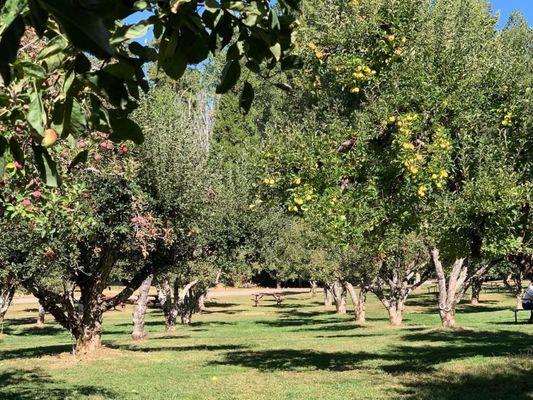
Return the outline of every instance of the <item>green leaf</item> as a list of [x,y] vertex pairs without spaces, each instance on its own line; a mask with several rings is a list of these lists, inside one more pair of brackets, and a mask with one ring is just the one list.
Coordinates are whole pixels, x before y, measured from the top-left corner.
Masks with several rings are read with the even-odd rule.
[[73,99],[72,106],[72,110],[70,120],[70,127],[73,133],[80,135],[84,134],[86,129],[86,120],[85,115],[81,106],[79,102],[75,99]]
[[172,13],[176,14],[182,6],[183,6],[188,3],[190,3],[193,1],[191,0],[170,0],[170,9]]
[[221,8],[221,5],[214,0],[205,0],[204,4],[207,10],[211,11],[215,11]]
[[282,70],[298,69],[303,67],[303,62],[301,58],[296,55],[290,55],[288,56],[283,58],[281,62],[281,66]]
[[131,53],[140,57],[141,59],[154,62],[157,60],[158,55],[156,50],[151,47],[147,46],[144,46],[137,42],[133,41],[128,46]]
[[49,14],[45,9],[41,7],[37,0],[28,0],[29,4],[30,16],[31,22],[36,31],[39,36],[43,36],[45,31],[48,19]]
[[109,42],[113,45],[117,45],[123,42],[128,40],[140,38],[146,35],[148,29],[154,21],[153,17],[140,21],[135,24],[121,26],[114,32]]
[[38,55],[37,60],[42,61],[46,64],[47,70],[50,72],[59,66],[65,57],[65,51],[68,47],[68,41],[62,35],[58,35],[53,37]]
[[27,4],[27,0],[7,0],[2,8],[0,12],[0,38],[13,22],[20,14]]
[[102,70],[96,72],[83,74],[82,76],[93,89],[106,97],[113,105],[121,108],[125,108],[129,99],[128,93],[123,80]]
[[280,24],[276,11],[273,9],[270,10],[271,19],[271,23],[270,25],[272,30],[279,30],[280,28]]
[[24,153],[15,137],[11,137],[9,141],[9,148],[10,146],[11,153],[14,159],[15,160],[21,164],[24,164],[25,156],[24,158]]
[[34,89],[30,95],[30,102],[28,111],[27,116],[27,120],[30,125],[36,130],[39,135],[43,136],[47,120],[45,110],[42,101],[41,94],[34,85]]
[[9,146],[7,139],[3,136],[0,136],[0,178],[4,175],[5,167],[7,163],[8,152]]
[[57,165],[48,152],[47,149],[39,145],[34,145],[33,147],[35,160],[35,164],[40,174],[41,178],[45,185],[53,187],[57,187],[61,185],[61,178],[57,170]]
[[73,45],[79,49],[87,51],[99,58],[106,59],[116,55],[109,42],[111,35],[100,14],[93,12],[89,9],[76,2],[69,0],[38,0],[41,6],[54,15],[69,38]]
[[19,61],[21,62],[17,62],[16,67],[20,68],[25,76],[31,77],[39,79],[46,79],[47,74],[43,67],[37,64],[35,64],[29,61]]
[[61,102],[56,102],[53,110],[52,115],[51,128],[55,130],[60,136],[64,138],[68,136],[68,129],[70,124],[70,120],[73,98],[68,96],[65,101]]
[[136,144],[140,144],[144,141],[144,137],[141,128],[135,122],[128,118],[124,117],[119,113],[115,112],[110,112],[110,122],[112,131],[109,137],[111,141],[118,142],[126,140],[131,140]]
[[223,94],[228,92],[237,82],[240,76],[241,72],[241,67],[239,61],[231,60],[226,63],[226,64],[222,72],[221,80],[219,84],[216,89],[216,94]]
[[251,107],[255,95],[253,87],[248,81],[246,81],[243,87],[239,100],[239,105],[243,113],[246,114],[248,113]]
[[273,56],[275,57],[276,61],[279,61],[281,57],[281,47],[280,43],[277,43],[270,47],[270,50]]

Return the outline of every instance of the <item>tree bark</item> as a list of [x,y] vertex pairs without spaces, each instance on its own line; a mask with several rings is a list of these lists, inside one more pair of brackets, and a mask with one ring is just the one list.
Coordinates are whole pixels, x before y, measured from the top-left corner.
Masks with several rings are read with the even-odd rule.
[[397,302],[392,302],[387,306],[386,307],[388,311],[390,324],[394,326],[400,326],[402,323],[403,319],[404,303],[399,301]]
[[317,292],[318,286],[316,282],[317,281],[311,280],[308,282],[310,283],[310,287],[311,297],[315,297]]
[[168,279],[166,277],[162,283],[162,287],[165,299],[163,304],[163,308],[165,319],[165,331],[173,331],[175,330],[178,313],[177,307],[174,300],[172,290]]
[[329,284],[324,284],[324,289],[323,287],[324,293],[324,306],[331,306],[333,302],[333,297],[331,287]]
[[335,303],[336,313],[339,314],[346,314],[346,288],[341,282],[337,281],[332,285],[332,290]]
[[354,315],[356,323],[366,323],[366,303],[367,289],[362,284],[357,294],[352,284],[348,282],[345,282],[346,289],[350,295],[352,302],[354,306]]
[[132,340],[141,340],[145,338],[147,334],[145,330],[145,319],[147,308],[148,297],[153,277],[153,275],[149,275],[143,282],[139,290],[139,294],[134,312],[133,313],[133,325]]
[[471,305],[479,305],[480,299],[480,295],[482,288],[483,279],[481,278],[476,278],[472,279],[472,285],[471,291],[472,289],[471,299],[470,301]]
[[438,249],[434,248],[430,250],[431,257],[435,270],[437,276],[439,292],[439,312],[443,327],[455,327],[455,319],[456,307],[463,297],[466,291],[474,280],[481,280],[488,270],[500,260],[500,258],[494,258],[483,264],[474,270],[470,272],[464,258],[456,259],[452,267],[447,282],[445,273],[441,262]]
[[517,273],[512,273],[507,275],[503,280],[504,284],[511,293],[515,295],[516,299],[516,309],[523,309],[522,300],[524,290],[522,286],[522,272],[518,271]]
[[39,303],[38,310],[38,314],[37,321],[36,325],[39,327],[43,327],[45,323],[45,310],[43,306]]
[[11,303],[14,296],[16,287],[14,279],[7,278],[0,287],[0,324],[3,323],[5,315]]
[[454,263],[447,283],[446,276],[440,258],[438,249],[434,248],[430,250],[437,277],[439,292],[439,313],[443,327],[451,328],[455,326],[455,312],[456,306],[463,296],[467,288],[466,282],[467,276],[467,269],[464,258],[457,259]]

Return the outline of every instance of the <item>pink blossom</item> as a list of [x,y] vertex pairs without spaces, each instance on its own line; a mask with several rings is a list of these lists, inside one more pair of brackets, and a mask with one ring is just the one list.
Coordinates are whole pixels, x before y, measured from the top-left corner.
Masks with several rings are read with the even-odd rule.
[[99,153],[96,153],[93,158],[94,158],[94,160],[98,161],[102,158],[101,157]]
[[138,220],[137,217],[132,217],[131,219],[131,223],[136,224]]
[[107,144],[106,142],[102,142],[99,144],[99,148],[103,150],[107,149]]
[[30,199],[25,199],[22,201],[22,205],[26,207],[27,206],[31,206],[31,204],[32,204]]
[[78,148],[85,148],[86,146],[86,142],[82,140],[83,141],[81,141],[77,144]]
[[107,144],[107,149],[109,150],[113,150],[114,148],[114,146],[112,142],[110,141],[108,141]]
[[14,165],[16,169],[21,169],[23,168],[22,163],[21,165],[18,161],[14,161]]
[[32,195],[34,197],[37,199],[41,197],[42,193],[39,191],[37,190],[33,192]]

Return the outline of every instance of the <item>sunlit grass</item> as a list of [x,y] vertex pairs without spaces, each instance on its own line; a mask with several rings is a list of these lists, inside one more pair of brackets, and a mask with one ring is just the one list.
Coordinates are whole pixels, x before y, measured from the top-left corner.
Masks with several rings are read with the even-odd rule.
[[[533,399],[533,326],[525,324],[515,325],[510,308],[514,303],[513,297],[492,293],[482,295],[484,301],[479,307],[461,306],[457,319],[463,330],[453,332],[440,329],[434,306],[434,296],[421,293],[411,299],[403,328],[388,327],[385,309],[372,297],[368,306],[368,323],[362,327],[352,323],[350,315],[339,316],[321,305],[319,296],[313,299],[307,294],[289,297],[280,308],[267,299],[256,309],[248,297],[223,298],[209,304],[207,312],[196,318],[191,326],[179,327],[175,333],[165,334],[161,312],[154,309],[146,318],[150,338],[139,344],[132,342],[129,337],[132,308],[106,315],[104,337],[105,349],[90,359],[79,360],[70,355],[71,336],[50,319],[42,330],[34,327],[36,310],[30,305],[18,305],[9,311],[0,345],[0,399],[329,399]],[[526,320],[528,315],[522,312],[521,319]]]

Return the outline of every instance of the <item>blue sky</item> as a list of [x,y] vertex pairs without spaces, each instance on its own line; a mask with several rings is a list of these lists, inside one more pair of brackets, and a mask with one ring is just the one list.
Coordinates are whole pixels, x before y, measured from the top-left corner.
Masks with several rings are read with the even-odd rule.
[[508,18],[511,12],[516,10],[521,12],[525,17],[528,22],[529,26],[533,26],[533,0],[490,0],[493,6],[493,9],[495,12],[499,11],[501,15],[500,22],[500,27],[504,25]]
[[[510,15],[514,10],[521,12],[525,17],[530,27],[533,26],[533,0],[488,0],[493,6],[493,13],[500,12],[499,28],[502,28]],[[131,16],[124,21],[127,23],[133,23],[138,21],[142,18],[146,18],[147,13],[140,13],[140,12]],[[153,36],[151,28],[146,36],[138,40],[141,43],[152,41]],[[311,0],[303,0],[306,1],[313,1]]]

